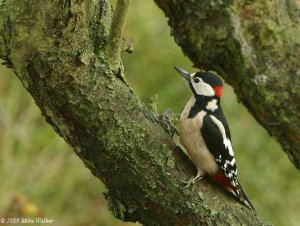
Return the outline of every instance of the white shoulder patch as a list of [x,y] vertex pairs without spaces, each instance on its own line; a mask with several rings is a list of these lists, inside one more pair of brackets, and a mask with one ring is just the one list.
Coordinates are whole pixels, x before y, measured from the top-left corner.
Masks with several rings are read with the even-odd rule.
[[210,115],[210,116],[212,120],[218,127],[220,131],[223,136],[223,143],[226,149],[228,149],[229,153],[233,158],[234,156],[234,154],[230,139],[226,137],[226,134],[225,129],[223,125],[220,120],[219,120],[215,117],[212,115]]
[[209,115],[214,123],[217,125],[220,131],[224,138],[225,137],[226,139],[226,137],[225,129],[221,121],[216,118],[215,116],[211,115]]
[[230,155],[233,157],[234,157],[234,154],[231,142],[229,142],[231,141],[227,138],[223,140],[225,146],[228,150]]

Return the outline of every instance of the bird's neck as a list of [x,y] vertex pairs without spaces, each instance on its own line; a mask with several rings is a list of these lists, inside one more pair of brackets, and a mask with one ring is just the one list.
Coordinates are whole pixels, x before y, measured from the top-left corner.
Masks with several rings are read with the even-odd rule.
[[190,107],[191,105],[188,117],[191,118],[195,117],[199,112],[204,111],[208,113],[212,113],[216,111],[220,110],[220,98],[219,98],[215,96],[197,96],[197,98],[196,99],[193,95],[190,101],[191,102]]

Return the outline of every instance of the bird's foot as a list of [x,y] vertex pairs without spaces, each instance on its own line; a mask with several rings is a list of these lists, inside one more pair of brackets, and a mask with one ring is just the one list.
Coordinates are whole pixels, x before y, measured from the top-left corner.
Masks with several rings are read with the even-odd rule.
[[197,181],[202,179],[202,176],[198,176],[198,175],[194,177],[191,177],[188,181],[178,180],[181,182],[185,184],[186,184],[183,188],[185,189],[190,187],[190,186],[195,184],[196,182]]

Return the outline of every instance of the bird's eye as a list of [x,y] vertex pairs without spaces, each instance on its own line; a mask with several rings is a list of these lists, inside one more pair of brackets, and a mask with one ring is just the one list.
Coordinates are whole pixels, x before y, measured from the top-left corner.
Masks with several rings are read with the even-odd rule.
[[200,81],[200,79],[196,77],[195,79],[194,77],[194,82],[197,83],[201,82]]

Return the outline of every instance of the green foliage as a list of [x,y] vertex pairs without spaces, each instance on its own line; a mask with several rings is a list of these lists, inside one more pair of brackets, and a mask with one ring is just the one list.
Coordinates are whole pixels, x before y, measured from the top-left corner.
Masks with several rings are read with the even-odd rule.
[[[13,74],[2,67],[0,73],[0,216],[43,216],[54,219],[58,225],[129,225],[113,218],[108,211],[106,202],[102,194],[105,190],[104,186],[87,170],[79,159],[70,149],[60,137],[55,134],[50,126],[45,123],[32,99]],[[300,203],[299,174],[287,158],[283,151],[255,121],[237,100],[231,88],[226,86],[222,104],[231,128],[233,140],[233,144],[237,158],[240,180],[261,216],[277,225],[297,225],[300,220],[298,209]],[[172,66],[177,65],[192,71],[191,63],[183,54],[170,35],[170,29],[162,12],[152,2],[133,1],[129,11],[126,38],[134,37],[133,54],[123,53],[123,61],[127,78],[138,96],[143,100],[157,96],[157,110],[162,113],[166,108],[172,108],[176,113],[180,113],[191,94],[186,84],[174,70]],[[205,193],[198,192],[205,200]]]

